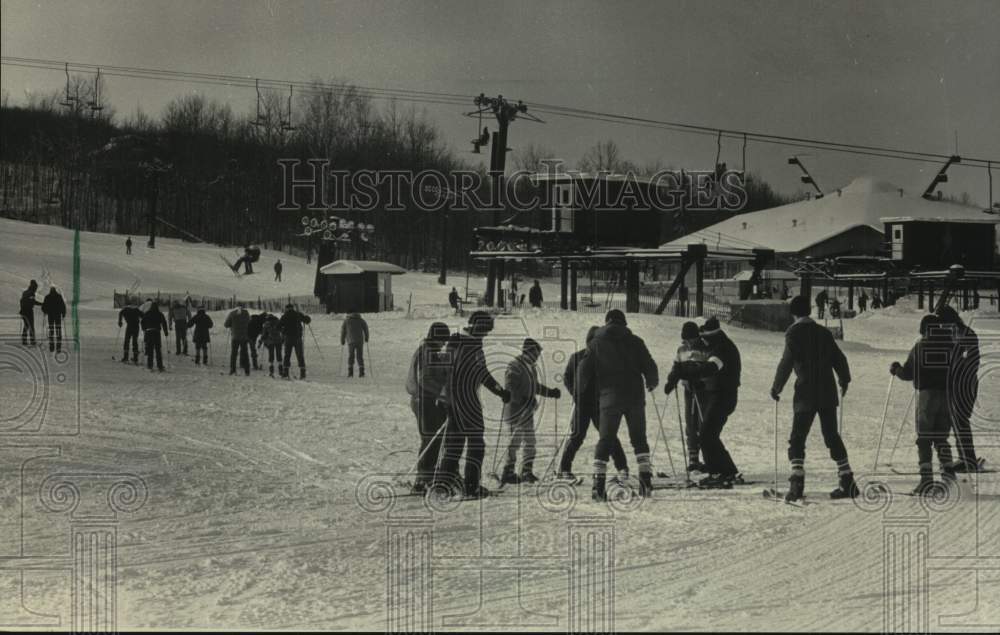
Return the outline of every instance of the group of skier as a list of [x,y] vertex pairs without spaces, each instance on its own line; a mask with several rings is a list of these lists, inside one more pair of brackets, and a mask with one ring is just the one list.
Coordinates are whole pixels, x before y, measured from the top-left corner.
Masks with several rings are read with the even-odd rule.
[[[469,498],[490,494],[480,481],[485,451],[485,428],[479,388],[484,387],[503,401],[502,428],[508,440],[501,473],[495,476],[501,484],[539,481],[532,466],[536,455],[534,414],[540,398],[561,398],[561,391],[541,383],[536,366],[542,347],[535,339],[524,339],[520,354],[508,364],[503,385],[488,372],[482,339],[494,329],[492,315],[476,310],[463,330],[453,334],[445,323],[435,321],[412,357],[406,383],[421,439],[413,491],[419,493],[436,484]],[[572,472],[573,461],[591,425],[599,431],[592,469],[592,498],[606,500],[608,461],[613,461],[619,482],[629,478],[628,460],[617,433],[624,418],[638,469],[639,495],[651,495],[653,472],[646,432],[645,395],[659,385],[658,368],[643,340],[628,328],[626,317],[619,309],[607,312],[604,326],[589,328],[585,347],[571,355],[562,376],[565,389],[574,401],[569,437],[563,442],[557,478],[582,483]],[[955,472],[981,469],[974,448],[969,420],[976,397],[979,350],[975,334],[948,305],[921,321],[921,339],[904,364],[893,363],[891,374],[914,382],[919,394],[916,420],[920,481],[913,494],[924,495],[943,485],[932,478],[931,451],[937,449],[944,481],[953,480]],[[830,498],[851,498],[860,494],[837,422],[838,407],[851,382],[849,363],[829,330],[812,320],[810,299],[799,295],[788,303],[794,322],[786,331],[784,349],[769,394],[776,403],[791,375],[795,374],[792,423],[787,452],[791,470],[785,500],[795,502],[804,497],[806,440],[817,415],[825,445],[837,468],[838,480]],[[680,344],[663,388],[667,396],[679,387],[683,391],[684,433],[689,473],[700,473],[699,488],[728,488],[746,482],[720,436],[737,405],[742,369],[740,351],[713,316],[700,325],[689,321],[682,325]],[[959,461],[952,461],[947,439],[953,427],[959,447]],[[464,476],[459,476],[458,463],[465,453]]]
[[21,295],[19,306],[19,314],[22,323],[21,336],[22,345],[29,346],[37,346],[34,308],[39,305],[43,314],[47,317],[48,339],[50,352],[62,352],[62,324],[66,316],[67,309],[65,301],[56,286],[51,286],[49,292],[40,303],[37,299],[36,295],[38,288],[38,281],[30,280],[29,285]]

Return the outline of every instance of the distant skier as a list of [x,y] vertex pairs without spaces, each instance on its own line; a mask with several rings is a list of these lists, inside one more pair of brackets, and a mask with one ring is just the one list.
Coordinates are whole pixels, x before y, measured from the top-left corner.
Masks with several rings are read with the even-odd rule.
[[451,362],[448,378],[440,399],[448,407],[448,421],[445,431],[444,454],[437,476],[447,483],[458,480],[458,465],[464,451],[465,457],[463,491],[465,496],[472,497],[489,496],[489,491],[481,485],[481,471],[485,450],[485,426],[479,392],[480,386],[484,386],[505,403],[510,400],[510,393],[494,379],[487,368],[483,348],[483,338],[493,330],[494,322],[491,315],[483,311],[474,311],[470,316],[465,332],[453,334],[449,340],[444,354]]
[[623,417],[625,418],[638,466],[640,495],[647,497],[652,495],[652,469],[646,431],[645,404],[645,392],[654,390],[659,383],[658,369],[642,339],[628,330],[625,314],[617,309],[611,309],[606,315],[604,328],[599,329],[587,346],[587,353],[581,365],[579,381],[594,384],[598,389],[600,438],[595,451],[592,496],[594,500],[606,500],[606,473],[608,460]]
[[306,379],[306,369],[303,342],[303,327],[311,322],[311,317],[297,311],[293,304],[287,304],[284,312],[279,321],[279,328],[282,334],[284,342],[284,358],[281,376],[286,379],[291,379],[289,375],[291,356],[294,349],[300,372],[300,379]]
[[456,315],[459,315],[461,313],[460,300],[460,296],[455,287],[454,286],[448,296],[449,305],[454,309]]
[[210,331],[214,324],[211,318],[205,311],[204,307],[199,307],[196,314],[191,320],[189,324],[194,329],[192,339],[196,351],[195,360],[196,364],[208,364],[208,345],[210,341]]
[[448,375],[448,361],[440,352],[449,339],[450,333],[448,326],[440,321],[430,325],[427,335],[412,356],[406,382],[406,389],[410,397],[410,405],[417,421],[420,438],[416,475],[412,490],[416,493],[423,492],[433,480],[443,438],[442,426],[446,423],[447,410],[437,399],[445,385]]
[[131,302],[119,312],[118,319],[118,327],[121,328],[124,320],[126,326],[124,337],[123,352],[121,362],[125,363],[128,361],[129,343],[131,342],[133,363],[138,363],[138,337],[140,330],[140,326],[143,314],[133,301]]
[[709,488],[730,488],[742,478],[732,458],[721,439],[721,434],[729,416],[733,413],[737,404],[741,370],[741,358],[737,347],[721,328],[717,318],[709,317],[700,329],[700,333],[707,346],[707,361],[675,362],[672,372],[678,379],[699,380],[704,383],[703,400],[699,394],[701,425],[699,432],[701,447],[708,476],[699,481],[699,486]]
[[945,486],[956,481],[948,435],[953,424],[948,401],[948,381],[949,365],[947,361],[954,349],[951,330],[934,315],[926,315],[921,320],[919,329],[921,338],[912,348],[904,364],[894,361],[890,367],[890,373],[906,381],[913,381],[914,389],[918,391],[916,413],[917,448],[920,480],[913,493],[917,495],[934,495],[940,492],[941,485],[935,482],[933,476],[933,450],[936,449]]
[[882,306],[882,301],[880,295],[876,292],[874,292],[872,298],[872,304],[871,306],[872,310],[879,310]]
[[[539,480],[533,472],[533,464],[536,453],[535,424],[534,413],[538,405],[537,396],[559,399],[561,392],[558,388],[549,388],[539,381],[536,363],[542,350],[541,344],[531,338],[526,338],[522,345],[522,353],[508,364],[505,376],[505,388],[510,395],[510,400],[504,404],[502,415],[502,424],[510,428],[510,437],[506,453],[506,459],[500,479],[501,483],[535,483]],[[518,448],[522,450],[520,475],[515,474]]]
[[[687,472],[707,472],[707,467],[699,459],[700,450],[701,402],[707,401],[704,391],[704,383],[700,380],[682,380],[672,370],[664,387],[664,391],[668,396],[679,383],[684,387],[684,404],[685,437],[689,463]],[[675,362],[708,362],[707,346],[701,337],[698,326],[695,322],[688,321],[683,324],[681,334],[682,344],[678,347]]]
[[860,314],[866,311],[868,304],[868,296],[863,290],[858,300],[859,312]]
[[277,362],[279,369],[279,376],[282,366],[282,344],[283,340],[279,325],[279,318],[275,315],[268,313],[263,323],[260,339],[260,343],[266,347],[268,351],[269,376],[274,378],[274,366]]
[[42,313],[46,315],[48,323],[48,330],[49,348],[50,352],[60,352],[62,343],[62,322],[65,318],[66,314],[66,303],[56,287],[52,286],[49,293],[42,302],[41,309]]
[[532,286],[529,290],[529,302],[532,307],[537,308],[541,308],[543,300],[542,290],[540,286],[539,280],[535,279]]
[[829,494],[833,499],[857,497],[858,491],[848,457],[848,453],[838,429],[837,412],[839,402],[834,373],[839,381],[840,397],[846,394],[851,378],[847,359],[836,343],[830,330],[809,318],[811,307],[807,297],[797,295],[790,303],[790,310],[795,322],[786,330],[784,351],[777,368],[770,392],[771,398],[778,402],[780,394],[794,369],[796,377],[794,388],[792,428],[789,441],[788,456],[791,466],[790,484],[785,499],[790,502],[801,500],[804,490],[806,441],[815,416],[819,416],[823,439],[832,460],[837,464],[839,486]]
[[169,321],[175,333],[175,355],[188,355],[188,349],[187,332],[188,324],[192,316],[188,305],[183,304],[179,301],[175,301],[169,313]]
[[[587,346],[571,355],[563,373],[563,382],[568,394],[572,396],[574,403],[571,419],[571,431],[561,456],[558,479],[574,481],[576,477],[572,471],[572,464],[578,451],[586,437],[590,425],[597,429],[600,435],[599,420],[599,405],[596,385],[580,376],[580,366],[587,352]],[[620,441],[616,435],[612,442],[610,453],[620,481],[628,480],[628,467],[627,458]],[[593,325],[587,332],[585,344],[589,344],[601,327]]]
[[250,316],[243,302],[239,302],[236,308],[229,313],[224,322],[224,327],[230,330],[231,345],[230,356],[230,375],[235,375],[237,355],[239,355],[240,365],[246,375],[250,376],[249,341],[248,331],[250,320]]
[[20,300],[19,313],[22,319],[22,328],[21,339],[23,345],[36,345],[36,336],[34,318],[34,307],[43,304],[36,299],[35,294],[38,288],[38,284],[35,280],[31,280],[27,289],[23,292]]
[[280,260],[281,259],[277,259],[274,265],[275,279],[276,282],[282,282],[282,276],[283,266]]
[[260,370],[261,368],[258,362],[258,357],[257,350],[259,347],[259,339],[262,332],[264,323],[268,315],[266,311],[251,316],[248,327],[248,336],[249,350],[253,370]]
[[254,274],[252,263],[257,262],[259,259],[261,251],[259,247],[247,244],[244,248],[244,255],[239,258],[232,266],[233,272],[237,272],[242,264],[244,267],[244,274]]
[[133,242],[129,236],[125,242],[126,252],[127,256],[132,254],[132,246]]
[[353,312],[348,314],[342,324],[341,335],[341,346],[348,345],[348,377],[353,377],[354,362],[356,358],[359,370],[359,377],[365,377],[364,346],[369,340],[369,332],[368,325],[358,312]]
[[825,316],[825,311],[828,300],[828,292],[824,289],[818,293],[815,297],[815,302],[817,309],[817,317],[822,320]]
[[972,328],[966,325],[955,309],[948,305],[943,305],[936,313],[942,325],[950,329],[955,347],[949,368],[949,405],[955,434],[958,457],[955,467],[956,472],[973,472],[979,470],[979,460],[976,453],[970,420],[978,397],[980,360],[981,355],[978,335]]
[[168,324],[157,303],[153,302],[148,310],[143,315],[141,319],[141,327],[144,333],[144,341],[147,360],[147,368],[152,371],[154,355],[158,371],[165,371],[162,359],[162,341],[160,333],[162,329],[164,337],[169,336]]

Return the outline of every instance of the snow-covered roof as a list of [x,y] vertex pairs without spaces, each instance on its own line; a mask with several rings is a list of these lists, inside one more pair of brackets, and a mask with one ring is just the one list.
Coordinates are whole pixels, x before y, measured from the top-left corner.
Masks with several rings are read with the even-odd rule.
[[367,261],[337,260],[320,268],[320,272],[326,275],[355,275],[363,273],[381,273],[400,274],[407,273],[405,269],[393,264],[380,261]]
[[845,187],[831,191],[821,198],[801,201],[773,208],[738,215],[667,243],[662,247],[675,247],[695,243],[704,243],[714,248],[768,248],[780,253],[792,253],[799,252],[850,229],[861,226],[867,226],[881,233],[885,230],[882,219],[889,217],[927,218],[977,220],[988,219],[979,208],[948,201],[927,200],[916,194],[907,192],[893,184],[868,177],[859,177]]

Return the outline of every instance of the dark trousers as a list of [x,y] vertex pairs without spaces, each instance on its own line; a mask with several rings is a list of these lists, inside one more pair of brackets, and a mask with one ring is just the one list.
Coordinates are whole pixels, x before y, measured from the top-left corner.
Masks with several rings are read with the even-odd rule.
[[26,315],[22,314],[22,332],[21,334],[22,344],[27,345],[36,345],[36,337],[34,319],[34,311]]
[[[571,472],[575,456],[585,439],[589,428],[591,424],[600,433],[598,418],[598,408],[596,402],[589,406],[577,402],[574,406],[571,417],[571,431],[570,436],[566,443],[560,462],[560,472]],[[628,468],[627,458],[619,439],[616,435],[612,443],[610,454],[616,469],[620,471]]]
[[364,358],[363,351],[364,343],[348,343],[348,367],[349,371],[352,370],[356,359],[358,367],[361,372],[364,372]]
[[739,471],[721,439],[721,434],[730,414],[734,411],[737,403],[737,394],[734,390],[732,393],[720,392],[707,392],[699,396],[702,418],[700,433],[701,450],[704,456],[707,471],[711,474],[734,475]]
[[625,418],[631,444],[637,459],[639,472],[651,471],[649,460],[649,449],[646,432],[645,406],[640,406],[599,408],[599,425],[600,437],[595,452],[595,462],[606,463],[610,456],[615,443],[618,439],[618,434],[622,418]]
[[293,340],[289,340],[284,343],[285,348],[284,352],[283,365],[286,370],[290,367],[291,356],[293,351],[294,351],[299,368],[305,368],[303,342],[301,338]]
[[978,378],[970,377],[967,384],[952,389],[952,401],[951,416],[954,429],[959,460],[969,466],[975,465],[978,460],[974,445],[972,429],[970,422],[978,392]]
[[945,390],[925,390],[918,390],[915,422],[917,437],[916,441],[920,474],[922,479],[933,478],[933,453],[936,449],[941,469],[951,468],[952,454],[948,439],[952,424]]
[[282,345],[280,344],[267,345],[268,353],[268,359],[269,365],[273,365],[276,361],[280,367],[282,364]]
[[252,337],[249,344],[249,351],[251,359],[252,364],[255,369],[258,368],[258,364],[257,337]]
[[132,357],[133,362],[137,361],[138,357],[138,339],[139,329],[137,325],[136,327],[126,327],[124,338],[123,353],[123,359],[128,359],[129,344],[131,341]]
[[61,351],[62,337],[62,322],[59,318],[55,320],[49,320],[48,325],[48,331],[49,347],[50,351]]
[[445,422],[447,418],[447,410],[435,403],[434,396],[422,394],[411,398],[411,409],[416,417],[420,436],[420,446],[418,456],[416,482],[428,483],[433,479],[440,453],[442,443],[443,431],[439,434],[440,428]]
[[176,346],[176,354],[179,355],[188,353],[188,343],[186,334],[187,332],[187,324],[183,321],[175,321],[174,326]]
[[817,304],[817,317],[822,319],[824,317],[825,311],[825,304]]
[[444,456],[438,471],[439,478],[458,480],[458,463],[464,451],[465,457],[464,484],[466,492],[473,492],[480,486],[482,465],[485,454],[484,426],[481,408],[468,405],[463,405],[460,414],[455,407],[449,408],[447,426],[444,433],[446,437],[443,442]]
[[847,460],[848,454],[838,429],[837,412],[836,406],[817,410],[796,411],[793,416],[792,428],[789,441],[788,458],[795,465],[804,465],[806,441],[813,422],[818,413],[822,435],[826,446],[829,450],[830,458],[839,464]]
[[208,351],[207,349],[208,343],[204,342],[194,341],[195,352],[196,362],[204,361],[207,365],[208,359]]
[[235,373],[236,369],[236,365],[237,355],[239,355],[240,363],[240,367],[244,370],[246,374],[250,374],[250,365],[248,348],[250,344],[245,340],[241,340],[231,339],[230,367],[231,373]]
[[155,355],[156,367],[161,370],[164,368],[162,360],[162,344],[161,335],[159,330],[147,330],[144,335],[144,339],[147,362],[147,368],[152,369]]
[[281,281],[281,271],[276,271],[275,274],[275,281]]
[[688,461],[693,463],[698,461],[701,448],[700,437],[701,418],[700,413],[700,399],[696,399],[696,393],[689,389],[684,389],[684,407],[685,433],[688,456]]

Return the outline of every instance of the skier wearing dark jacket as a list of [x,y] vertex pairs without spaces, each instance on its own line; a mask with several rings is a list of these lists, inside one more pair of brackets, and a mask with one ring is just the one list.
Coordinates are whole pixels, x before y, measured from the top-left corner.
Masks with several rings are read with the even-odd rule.
[[579,379],[584,387],[593,382],[598,392],[600,438],[595,453],[592,497],[596,500],[606,500],[605,484],[607,464],[623,415],[625,419],[638,465],[641,496],[650,496],[652,491],[652,470],[646,433],[645,406],[645,392],[653,390],[658,384],[658,370],[643,340],[629,331],[624,313],[613,308],[606,316],[606,325],[599,330],[587,346],[587,353],[581,365]]
[[249,327],[250,317],[244,303],[240,302],[235,309],[228,314],[224,322],[224,327],[230,329],[231,348],[230,353],[230,375],[235,375],[237,358],[239,356],[240,365],[246,375],[250,376],[249,343]]
[[410,396],[410,405],[418,424],[420,443],[413,492],[422,492],[433,481],[435,468],[438,462],[447,410],[438,400],[448,378],[448,361],[440,352],[451,336],[448,326],[441,322],[435,322],[430,326],[427,336],[412,355],[405,388]]
[[707,346],[706,355],[708,361],[676,362],[670,374],[676,379],[699,380],[704,384],[704,398],[701,402],[701,419],[700,440],[709,476],[698,482],[701,487],[729,488],[741,478],[739,471],[721,439],[721,433],[729,417],[737,405],[741,371],[741,358],[736,346],[721,329],[717,318],[711,316],[699,330]]
[[19,309],[19,314],[22,319],[22,332],[21,337],[23,345],[36,345],[36,335],[34,321],[34,307],[43,304],[37,301],[35,294],[38,288],[38,284],[35,280],[31,280],[28,287],[21,295]]
[[189,304],[183,304],[179,301],[175,301],[169,312],[169,321],[175,333],[176,355],[188,355],[187,329],[191,316]]
[[932,495],[938,490],[933,478],[933,450],[936,449],[945,483],[954,482],[955,474],[948,437],[953,423],[947,395],[951,357],[955,354],[950,326],[941,324],[940,319],[933,315],[925,315],[920,324],[921,340],[917,342],[911,350],[904,364],[894,361],[890,367],[890,373],[903,380],[912,381],[917,392],[916,427],[920,481],[913,494]]
[[48,328],[49,348],[50,352],[57,352],[61,351],[62,338],[62,323],[66,314],[66,305],[64,300],[55,286],[53,286],[43,302],[41,308],[42,313],[47,316],[48,324]]
[[505,403],[510,400],[510,393],[495,380],[488,370],[482,348],[482,339],[494,329],[493,317],[483,311],[475,311],[470,316],[466,332],[453,334],[445,348],[445,358],[451,360],[448,378],[439,400],[445,403],[448,409],[448,422],[445,430],[444,455],[437,475],[450,487],[449,481],[458,482],[458,463],[464,451],[466,455],[463,488],[465,496],[476,497],[488,495],[489,491],[481,486],[481,471],[485,450],[485,427],[479,392],[479,387],[484,386]]
[[140,325],[143,314],[140,310],[134,303],[130,303],[119,312],[118,321],[119,328],[125,323],[126,327],[124,338],[122,361],[123,363],[128,361],[129,342],[132,346],[132,359],[133,363],[138,363],[138,337],[140,330]]
[[808,317],[811,309],[808,297],[798,296],[790,302],[790,310],[795,320],[786,331],[784,352],[778,365],[770,393],[776,402],[793,369],[796,375],[793,403],[793,420],[788,452],[791,469],[790,484],[785,500],[796,501],[803,497],[805,471],[804,466],[806,441],[812,424],[818,413],[823,438],[831,458],[837,463],[839,486],[829,494],[833,499],[853,497],[858,494],[845,446],[838,430],[837,411],[839,400],[834,375],[839,379],[841,396],[846,393],[851,377],[846,357],[837,345],[831,332]]
[[[578,381],[580,366],[588,350],[584,348],[570,355],[563,374],[563,382],[568,394],[572,396],[574,405],[571,416],[571,432],[560,461],[559,478],[572,481],[576,478],[572,471],[572,464],[576,454],[584,441],[591,423],[600,434],[598,398],[595,383]],[[610,454],[621,481],[628,478],[628,467],[627,458],[620,441],[617,436],[613,440]],[[600,328],[593,325],[588,331],[585,343],[589,344]]]
[[304,357],[303,336],[303,326],[311,322],[311,317],[295,310],[294,305],[289,304],[285,306],[285,311],[279,321],[279,328],[283,337],[285,349],[281,376],[290,380],[289,374],[291,355],[294,349],[300,372],[300,379],[306,379],[306,369]]
[[262,332],[263,325],[268,315],[266,311],[251,316],[248,326],[248,338],[251,361],[254,370],[260,370],[260,366],[258,362],[257,350],[259,346],[258,340]]
[[190,324],[194,329],[192,339],[196,353],[195,363],[199,364],[203,363],[208,365],[208,352],[207,348],[210,341],[210,330],[214,325],[212,319],[208,316],[203,307],[199,307],[195,316],[191,319]]
[[[705,399],[703,382],[699,380],[687,381],[672,375],[664,385],[664,391],[668,396],[676,387],[679,382],[684,387],[684,400],[685,438],[689,460],[688,472],[705,472],[707,468],[699,459],[700,452],[701,404]],[[701,337],[697,323],[688,321],[683,324],[681,334],[682,344],[678,347],[675,362],[707,361],[707,346]]]
[[279,319],[276,315],[268,314],[263,324],[260,341],[268,349],[269,374],[270,378],[274,376],[274,364],[277,363],[279,368],[279,375],[281,375],[282,361],[282,349],[283,339],[279,324]]
[[955,309],[948,305],[943,305],[937,312],[940,322],[952,330],[954,343],[956,347],[949,370],[949,403],[955,435],[958,457],[955,467],[956,472],[978,471],[979,467],[970,421],[977,398],[979,385],[978,375],[980,363],[980,350],[978,336],[974,330],[965,324]]
[[164,336],[168,336],[169,332],[167,322],[157,303],[153,302],[149,310],[143,315],[140,323],[144,334],[144,339],[147,362],[147,368],[152,371],[154,355],[158,371],[164,371],[162,359],[162,342],[160,334],[161,329]]

